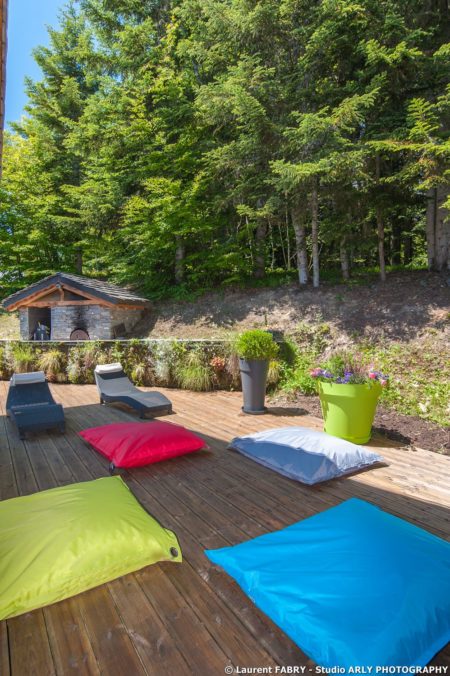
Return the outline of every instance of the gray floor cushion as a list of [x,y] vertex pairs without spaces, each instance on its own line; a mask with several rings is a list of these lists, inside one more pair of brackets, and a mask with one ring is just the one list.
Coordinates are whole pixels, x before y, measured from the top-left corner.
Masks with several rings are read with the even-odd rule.
[[341,476],[382,461],[382,457],[374,452],[352,443],[327,434],[302,427],[286,427],[272,429],[240,437],[234,438],[229,447],[259,463],[290,478],[306,484],[313,484]]

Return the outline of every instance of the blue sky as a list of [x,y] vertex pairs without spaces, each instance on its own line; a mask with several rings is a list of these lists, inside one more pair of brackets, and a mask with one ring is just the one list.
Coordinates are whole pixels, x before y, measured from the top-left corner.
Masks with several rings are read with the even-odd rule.
[[8,33],[7,77],[6,98],[6,121],[10,122],[20,119],[26,100],[26,96],[24,92],[24,79],[27,74],[34,79],[40,79],[40,71],[31,54],[33,48],[41,44],[48,44],[46,25],[57,26],[58,10],[65,4],[65,0],[9,0]]

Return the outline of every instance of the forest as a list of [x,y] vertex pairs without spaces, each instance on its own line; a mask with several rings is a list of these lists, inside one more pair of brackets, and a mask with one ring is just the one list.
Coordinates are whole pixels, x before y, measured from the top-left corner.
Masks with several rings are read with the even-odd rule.
[[345,281],[360,268],[376,268],[384,282],[387,266],[426,267],[443,272],[449,265],[450,47],[450,24],[447,0],[104,0],[70,1],[60,12],[59,25],[49,28],[49,46],[35,48],[34,56],[43,74],[39,81],[26,80],[28,103],[25,116],[6,133],[0,196],[0,288],[3,296],[58,269],[106,278],[141,289],[151,297],[234,284],[259,283],[276,274],[318,287],[326,271],[335,270]]

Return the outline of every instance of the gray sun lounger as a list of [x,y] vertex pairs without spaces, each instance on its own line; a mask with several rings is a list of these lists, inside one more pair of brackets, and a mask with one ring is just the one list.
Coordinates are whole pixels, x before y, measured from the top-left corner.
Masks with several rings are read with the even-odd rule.
[[100,398],[100,403],[122,403],[129,406],[137,411],[142,419],[147,412],[154,416],[172,412],[172,404],[166,396],[156,391],[146,392],[139,390],[127,377],[120,363],[100,365],[96,367],[94,374],[96,383]]
[[45,379],[43,371],[23,374],[13,374],[10,383],[7,397],[6,408],[7,414],[17,426],[20,438],[24,438],[26,432],[38,431],[56,428],[63,434],[65,430],[65,420],[63,407],[55,402]]

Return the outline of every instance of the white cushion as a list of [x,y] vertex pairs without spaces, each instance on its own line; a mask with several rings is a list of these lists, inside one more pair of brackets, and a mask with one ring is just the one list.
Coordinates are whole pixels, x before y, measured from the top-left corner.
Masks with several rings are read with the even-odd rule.
[[301,427],[288,427],[267,430],[241,437],[234,438],[229,446],[257,462],[295,480],[308,484],[313,484],[344,475],[383,460],[381,456],[369,450],[342,439],[317,431]]
[[122,371],[123,369],[122,365],[121,364],[117,362],[118,363],[96,365],[98,366],[95,367],[95,372],[100,374],[104,373],[108,373]]
[[14,373],[11,378],[10,383],[13,386],[17,385],[37,383],[41,382],[45,382],[45,374],[42,370],[37,372],[23,373]]

